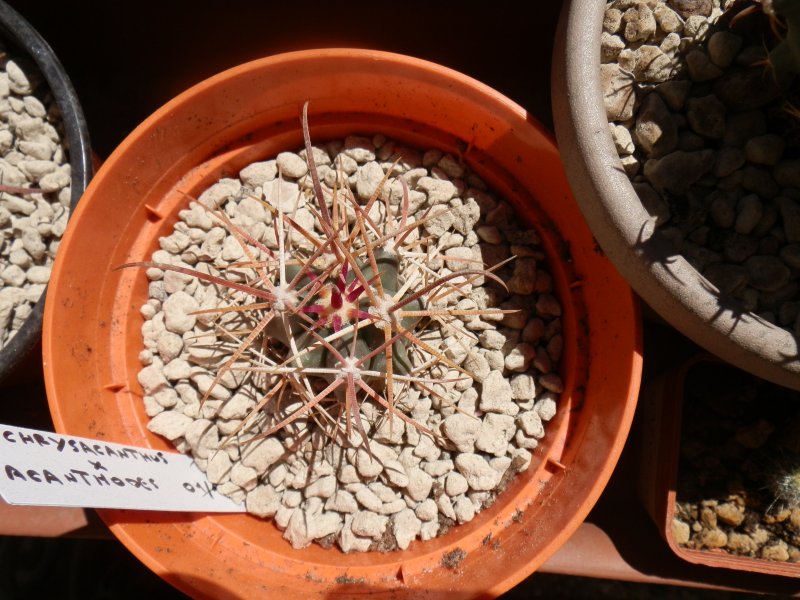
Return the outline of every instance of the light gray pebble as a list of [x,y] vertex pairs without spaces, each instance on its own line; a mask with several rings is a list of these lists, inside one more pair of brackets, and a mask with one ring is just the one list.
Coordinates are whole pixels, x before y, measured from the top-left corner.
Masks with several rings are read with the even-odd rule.
[[492,468],[488,462],[479,454],[462,453],[455,458],[455,464],[457,471],[465,477],[471,489],[478,491],[492,490],[496,486],[500,479],[500,474]]
[[290,152],[280,152],[276,158],[276,166],[278,170],[283,176],[297,179],[303,177],[308,171],[308,167],[306,161],[297,154]]
[[481,429],[481,421],[473,417],[460,413],[456,413],[445,418],[442,423],[442,431],[456,446],[460,452],[473,452],[475,442]]
[[654,7],[653,12],[659,29],[665,33],[681,33],[683,30],[683,21],[679,15],[668,6],[665,4],[660,2]]
[[[367,201],[378,189],[384,176],[384,171],[377,162],[372,161],[367,163],[357,172],[356,179],[356,192],[358,197],[363,201]],[[381,196],[385,196],[388,191],[385,187]]]
[[752,138],[745,144],[744,150],[747,160],[752,163],[771,166],[776,164],[781,160],[785,145],[783,138],[774,134],[768,134]]
[[523,372],[527,371],[532,361],[536,355],[536,350],[532,345],[525,343],[519,343],[505,356],[505,368],[510,371],[515,372]]
[[531,375],[526,373],[524,374],[515,375],[511,380],[512,397],[515,401],[524,402],[532,399],[536,396],[535,378]]
[[437,497],[435,501],[439,511],[442,515],[448,519],[452,520],[456,520],[456,516],[453,508],[453,504],[451,498],[445,494],[442,494]]
[[790,160],[785,160],[776,165],[773,171],[775,180],[782,188],[800,188],[800,159],[794,159]]
[[698,48],[689,52],[685,57],[691,79],[696,82],[703,82],[715,79],[721,76],[723,72],[719,67],[712,62],[707,54]]
[[[696,41],[700,41],[704,39],[710,30],[710,25],[708,19],[704,18],[709,15],[697,14],[692,14],[685,19],[683,35],[687,37],[692,38]],[[705,0],[705,4],[710,5],[711,1]]]
[[[360,448],[357,453],[356,469],[361,476],[370,479],[378,476],[383,470],[383,466],[377,458],[370,455],[364,450]],[[371,447],[377,445],[371,443]]]
[[496,371],[502,371],[505,367],[505,355],[499,350],[480,350],[485,357],[490,369]]
[[325,504],[325,509],[342,513],[355,513],[358,509],[358,504],[354,496],[346,490],[338,489],[328,498]]
[[281,505],[280,499],[281,495],[270,485],[261,484],[247,494],[245,502],[247,511],[258,516],[266,518],[274,516]]
[[635,52],[635,64],[633,72],[637,82],[656,83],[667,81],[673,75],[675,68],[675,64],[672,58],[662,50],[659,46],[649,45],[641,45]]
[[372,540],[367,537],[363,537],[353,534],[351,528],[353,515],[345,515],[344,524],[337,538],[337,542],[344,553],[346,554],[352,551],[363,552],[368,551],[372,544]]
[[179,291],[169,296],[163,303],[163,307],[165,318],[165,325],[168,331],[178,334],[182,334],[191,330],[195,326],[196,316],[190,314],[200,308],[196,300],[185,292]]
[[561,316],[561,306],[557,299],[552,294],[541,294],[536,301],[536,310],[539,315],[552,316]]
[[542,374],[538,377],[538,381],[541,385],[541,386],[550,391],[556,393],[560,393],[564,391],[563,383],[559,375],[551,372],[551,373]]
[[227,400],[232,396],[228,390],[223,379],[215,383],[214,378],[206,371],[195,366],[189,378],[197,387],[200,393],[215,400]]
[[601,81],[606,112],[609,121],[624,121],[633,117],[636,100],[633,74],[617,64],[601,64]]
[[44,176],[54,172],[58,166],[57,164],[49,160],[23,160],[17,166],[28,176],[29,180],[38,181]]
[[148,424],[147,429],[172,441],[176,440],[184,435],[188,427],[192,422],[191,418],[177,411],[164,411],[153,417]]
[[689,124],[694,132],[704,137],[714,139],[720,139],[725,135],[726,111],[725,105],[721,102],[713,94],[701,97],[687,99],[686,105],[687,109],[686,116]]
[[477,382],[483,382],[488,375],[490,374],[491,368],[487,359],[482,352],[470,351],[462,364],[463,368],[475,377]]
[[273,438],[265,438],[265,439],[250,443],[242,452],[242,458],[241,462],[246,466],[254,468],[261,474],[266,473],[270,466],[277,462],[286,451],[281,442]]
[[800,244],[794,243],[783,247],[780,252],[780,256],[787,265],[794,269],[800,269]]
[[35,284],[44,284],[49,281],[50,273],[50,267],[44,266],[33,266],[27,269],[26,276],[28,281]]
[[428,497],[427,499],[419,503],[414,510],[416,516],[423,521],[431,521],[435,519],[438,514],[438,508],[435,501]]
[[742,46],[743,42],[741,37],[733,33],[726,31],[717,31],[710,36],[707,46],[709,57],[714,64],[721,68],[726,68],[731,64]]
[[243,393],[237,392],[228,400],[223,405],[219,412],[220,419],[243,419],[248,415],[255,405],[255,401]]
[[10,90],[17,94],[22,94],[26,95],[31,93],[33,89],[30,79],[23,69],[19,66],[15,60],[9,59],[6,63],[5,70],[8,75],[8,82]]
[[540,415],[535,411],[526,411],[517,416],[517,421],[524,432],[526,436],[533,437],[537,439],[544,437],[544,429]]
[[345,140],[344,148],[343,152],[345,156],[350,157],[358,163],[364,163],[375,160],[375,147],[373,143],[369,138],[358,136],[348,136]]
[[744,189],[758,194],[763,199],[767,199],[772,198],[778,194],[780,190],[779,186],[772,177],[770,173],[767,169],[750,165],[748,165],[741,169],[742,175],[741,185]]
[[644,168],[644,176],[653,186],[657,190],[677,195],[682,195],[686,193],[691,185],[696,182],[713,167],[715,156],[711,149],[693,152],[676,151],[658,159],[651,159],[646,162]]
[[180,358],[175,358],[164,365],[164,374],[167,379],[171,381],[176,381],[189,378],[191,374],[191,366],[187,361]]
[[240,463],[234,463],[230,469],[230,481],[246,491],[250,491],[256,487],[258,483],[258,475],[255,469],[245,466]]
[[330,498],[336,490],[336,477],[333,475],[327,475],[318,479],[305,487],[304,493],[307,498],[312,497],[317,497],[325,499]]
[[622,11],[613,7],[607,9],[604,14],[603,25],[603,31],[612,34],[617,33],[620,29],[622,22]]
[[373,539],[379,539],[384,532],[389,522],[389,518],[385,516],[376,514],[369,511],[359,511],[353,515],[351,527],[354,534]]
[[745,261],[744,266],[747,270],[748,274],[749,284],[753,287],[759,290],[768,292],[777,290],[784,286],[789,280],[791,273],[779,258],[772,256],[752,256]]
[[504,455],[508,447],[508,443],[512,438],[516,430],[514,417],[503,414],[497,414],[491,413],[484,416],[479,433],[475,443],[475,448],[481,451],[498,456]]
[[[663,38],[659,47],[663,53],[675,59],[675,54],[680,48],[681,42],[681,38],[679,34],[675,32],[671,32]],[[678,72],[680,68],[677,63],[673,65],[674,72]]]
[[453,509],[458,523],[465,523],[470,521],[474,518],[476,511],[475,506],[471,500],[465,496],[456,499],[453,503]]
[[459,473],[454,470],[447,475],[445,482],[445,493],[452,498],[458,496],[467,492],[469,487],[466,479]]
[[650,184],[646,182],[634,182],[632,185],[646,211],[656,219],[656,225],[660,225],[668,221],[671,217],[669,206],[662,196],[656,192]]
[[201,418],[193,421],[186,429],[184,434],[184,438],[191,448],[194,456],[202,458],[208,458],[219,446],[219,431],[217,426],[209,420]]
[[736,207],[737,201],[735,196],[724,193],[717,193],[711,202],[709,213],[713,221],[718,227],[725,228],[729,228],[733,226],[736,218]]
[[749,234],[757,226],[761,219],[763,214],[763,205],[759,197],[753,193],[740,199],[737,208],[737,214],[734,228],[737,233],[744,234]]
[[47,246],[43,241],[40,233],[35,228],[27,227],[21,231],[20,237],[24,250],[36,261],[40,261],[44,259],[47,252]]
[[392,531],[398,546],[402,550],[407,549],[410,544],[419,534],[421,530],[422,524],[420,520],[411,509],[405,509],[396,514],[392,522]]
[[504,413],[512,402],[512,392],[510,383],[499,370],[493,370],[483,379],[481,392],[480,409],[485,412],[495,412]]
[[160,361],[156,364],[153,364],[141,370],[137,375],[137,380],[142,387],[145,394],[151,394],[167,384],[167,381],[163,374],[163,365]]
[[178,357],[183,349],[183,338],[179,335],[170,331],[164,331],[158,338],[156,348],[162,360],[166,363]]
[[433,478],[426,472],[419,468],[413,468],[408,471],[409,481],[406,492],[411,499],[420,502],[425,500],[428,496],[433,485]]
[[536,438],[524,435],[526,434],[520,428],[516,433],[514,439],[516,446],[521,449],[532,450],[538,446],[539,442]]
[[601,35],[601,61],[604,63],[609,63],[616,60],[621,50],[625,49],[625,43],[619,36],[604,32]]
[[655,34],[657,26],[655,17],[651,9],[646,4],[640,4],[630,8],[623,13],[622,18],[622,25],[625,38],[630,42],[642,42],[646,41]]
[[635,146],[633,142],[631,134],[628,128],[623,125],[617,125],[613,123],[609,123],[609,127],[616,150],[620,156],[627,156],[633,154],[635,150]]
[[439,478],[453,470],[453,462],[449,459],[443,459],[445,460],[440,460],[421,463],[421,468],[430,475],[435,478]]
[[38,181],[38,186],[45,192],[51,193],[57,191],[70,185],[70,175],[68,171],[62,168],[42,176]]
[[745,164],[746,160],[745,153],[740,148],[732,147],[724,147],[717,150],[716,160],[713,171],[714,175],[719,178],[727,177]]

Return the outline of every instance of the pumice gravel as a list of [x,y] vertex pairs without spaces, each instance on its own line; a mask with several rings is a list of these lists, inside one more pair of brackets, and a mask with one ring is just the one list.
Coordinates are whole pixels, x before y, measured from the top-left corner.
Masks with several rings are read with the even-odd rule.
[[[601,43],[601,78],[610,130],[624,168],[643,205],[680,254],[718,290],[721,298],[735,299],[732,304],[800,337],[800,121],[790,108],[798,96],[798,79],[784,92],[771,84],[764,66],[768,55],[759,28],[747,27],[744,21],[764,15],[735,18],[730,15],[749,4],[730,0],[614,0],[607,3]],[[754,82],[746,80],[755,72],[759,78]]]
[[54,257],[67,224],[71,195],[71,174],[58,109],[43,79],[31,62],[9,54],[0,41],[0,348],[11,340],[31,313],[34,306],[41,296],[49,279]]
[[[442,353],[457,369],[441,363],[431,366],[430,353],[408,352],[413,372],[433,374],[439,383],[407,385],[395,399],[397,408],[420,426],[388,416],[385,407],[365,398],[358,408],[370,443],[341,444],[320,434],[318,424],[309,413],[270,435],[253,440],[303,405],[296,399],[255,409],[267,391],[245,368],[227,370],[217,386],[212,386],[217,370],[237,349],[221,331],[213,311],[231,295],[229,290],[180,272],[149,267],[149,300],[142,306],[144,346],[139,377],[150,430],[170,440],[181,452],[189,452],[219,491],[244,504],[250,513],[273,519],[293,547],[338,545],[344,552],[404,549],[415,539],[429,540],[470,519],[492,502],[513,476],[527,469],[555,411],[564,385],[558,373],[562,352],[561,309],[536,231],[525,229],[510,204],[490,191],[457,157],[437,150],[418,151],[380,136],[353,136],[313,147],[312,155],[326,195],[342,186],[363,206],[374,192],[383,198],[368,211],[377,228],[399,214],[404,191],[399,175],[407,183],[408,222],[421,222],[403,243],[415,250],[401,255],[400,281],[412,281],[420,273],[439,278],[477,263],[488,269],[515,256],[495,272],[506,284],[507,290],[483,277],[464,281],[439,302],[458,316],[430,318],[415,330],[426,346]],[[162,238],[152,262],[233,277],[249,260],[236,237],[212,211],[217,208],[232,223],[271,251],[280,251],[275,220],[290,219],[312,233],[322,231],[304,150],[248,165],[234,178],[223,178],[186,205],[170,234]],[[311,254],[316,246],[303,236],[292,235],[289,251]],[[509,312],[479,316],[461,313],[495,307]],[[349,207],[346,220],[353,226],[357,214]],[[235,443],[222,443],[235,432]],[[475,376],[462,377],[459,369]]]

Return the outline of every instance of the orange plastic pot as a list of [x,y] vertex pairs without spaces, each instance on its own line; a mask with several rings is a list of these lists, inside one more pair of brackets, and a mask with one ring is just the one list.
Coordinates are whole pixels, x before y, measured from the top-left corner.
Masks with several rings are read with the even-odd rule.
[[710,354],[698,354],[681,365],[647,384],[642,393],[642,457],[640,475],[640,495],[645,506],[672,552],[682,559],[692,563],[706,566],[789,577],[800,578],[800,565],[796,563],[772,561],[765,559],[736,555],[717,549],[697,550],[679,545],[675,538],[672,525],[676,514],[677,492],[681,442],[682,412],[687,377],[692,369],[710,365],[727,364]]
[[349,596],[369,592],[381,597],[483,597],[501,594],[533,571],[563,543],[581,523],[604,488],[626,439],[636,402],[641,369],[639,316],[632,292],[595,246],[572,198],[553,141],[520,107],[478,82],[443,67],[412,58],[373,51],[335,49],[284,54],[245,64],[198,84],[163,107],[136,129],[102,166],[71,222],[51,278],[45,318],[44,368],[51,411],[58,431],[169,450],[169,443],[148,432],[136,376],[141,342],[139,306],[147,299],[145,274],[132,270],[113,271],[115,266],[151,256],[160,235],[167,235],[187,201],[222,176],[235,173],[250,163],[302,145],[299,117],[303,101],[310,100],[311,137],[318,142],[355,133],[379,133],[421,148],[437,147],[462,154],[471,167],[540,231],[562,304],[565,345],[562,375],[567,386],[543,444],[536,450],[531,468],[515,480],[490,508],[435,540],[413,543],[406,552],[350,554],[314,546],[294,551],[273,523],[248,516],[102,511],[101,515],[121,541],[154,571],[187,593],[202,597],[307,596]]

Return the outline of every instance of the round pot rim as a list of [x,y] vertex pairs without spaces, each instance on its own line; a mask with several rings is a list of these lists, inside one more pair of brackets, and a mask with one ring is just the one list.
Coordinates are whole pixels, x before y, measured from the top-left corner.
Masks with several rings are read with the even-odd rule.
[[[71,190],[70,211],[74,209],[93,175],[92,156],[88,127],[77,94],[66,72],[49,44],[22,16],[5,2],[0,0],[0,34],[10,37],[14,45],[19,47],[36,65],[46,82],[60,111],[65,135],[64,143],[69,154],[71,169]],[[45,290],[34,306],[31,314],[17,333],[0,351],[0,384],[6,379],[11,377],[35,349],[41,338],[42,324],[46,294]]]
[[[347,64],[351,77],[359,68],[366,76],[354,78],[362,88],[357,91],[368,91],[373,79],[384,84],[391,79],[386,73],[390,68],[399,70],[405,77],[417,77],[422,89],[440,94],[436,99],[449,98],[453,110],[462,104],[480,107],[482,119],[487,114],[491,115],[493,126],[505,119],[503,131],[496,131],[489,126],[497,144],[491,148],[499,153],[508,152],[502,143],[516,149],[521,148],[545,164],[552,182],[540,184],[555,194],[554,204],[567,205],[560,209],[574,214],[569,226],[582,233],[580,247],[572,247],[572,258],[569,247],[563,248],[565,266],[557,273],[567,272],[574,256],[576,265],[587,263],[592,266],[579,274],[586,280],[562,281],[566,294],[583,298],[581,288],[603,290],[613,302],[604,303],[600,309],[596,300],[594,305],[602,314],[602,318],[593,312],[589,315],[592,321],[613,329],[613,339],[609,339],[608,347],[617,347],[621,353],[607,353],[592,345],[591,356],[581,356],[582,368],[591,369],[592,378],[588,383],[585,404],[573,404],[571,410],[564,410],[559,426],[563,433],[570,427],[576,428],[568,440],[565,432],[548,449],[554,460],[542,461],[535,471],[545,481],[552,481],[553,489],[566,491],[579,484],[588,473],[592,473],[592,485],[569,498],[562,499],[570,515],[564,527],[550,535],[549,523],[534,522],[542,503],[552,503],[554,492],[535,505],[526,505],[530,512],[519,511],[519,520],[507,518],[504,511],[510,512],[512,507],[506,507],[502,498],[496,503],[499,517],[492,523],[481,523],[495,533],[497,541],[504,540],[495,549],[507,551],[518,550],[517,556],[512,551],[502,568],[489,569],[488,565],[501,558],[481,553],[480,543],[474,556],[468,554],[455,569],[441,569],[438,564],[444,553],[459,550],[458,541],[461,537],[411,543],[433,545],[422,551],[419,558],[411,550],[395,552],[391,559],[373,552],[363,556],[346,555],[349,567],[345,567],[346,584],[354,584],[355,588],[343,587],[344,593],[357,593],[367,590],[388,595],[420,593],[425,590],[430,597],[455,594],[468,597],[481,593],[499,594],[521,581],[559,547],[580,524],[599,496],[618,458],[627,435],[635,407],[641,369],[641,330],[637,306],[632,294],[607,261],[593,250],[590,235],[578,216],[577,208],[571,207],[568,190],[554,145],[539,125],[532,120],[523,109],[487,86],[447,68],[418,59],[379,51],[350,49],[325,49],[287,53],[258,60],[236,67],[207,79],[169,102],[151,116],[130,135],[108,159],[91,184],[84,201],[78,207],[73,217],[74,222],[62,244],[62,251],[57,258],[45,315],[44,355],[45,361],[45,378],[51,410],[57,430],[78,435],[96,435],[102,431],[101,415],[97,415],[91,424],[77,420],[77,408],[68,409],[66,403],[82,393],[78,386],[65,391],[61,391],[59,378],[65,376],[65,366],[77,356],[95,355],[92,359],[86,358],[88,368],[83,376],[92,379],[98,389],[87,390],[85,395],[94,394],[110,411],[129,402],[129,398],[135,395],[135,381],[129,381],[101,363],[105,360],[102,350],[96,345],[99,337],[68,339],[64,311],[69,310],[82,317],[74,321],[77,327],[83,327],[87,320],[95,319],[114,333],[119,325],[112,316],[94,314],[95,304],[87,308],[69,305],[74,298],[95,302],[95,296],[124,288],[127,284],[120,284],[117,288],[106,282],[89,289],[77,274],[78,258],[72,258],[70,253],[80,250],[86,243],[80,232],[76,233],[80,222],[91,213],[102,207],[100,197],[112,191],[127,193],[124,184],[142,187],[139,208],[145,209],[149,217],[142,217],[142,223],[148,226],[148,218],[160,217],[162,207],[146,204],[170,187],[162,181],[173,176],[169,173],[151,184],[153,188],[146,188],[131,169],[132,162],[131,153],[138,152],[154,139],[167,137],[175,133],[168,129],[186,116],[187,104],[197,97],[204,97],[219,100],[223,86],[259,76],[261,69],[269,69],[274,76],[279,70],[281,74],[270,78],[270,85],[298,85],[306,82],[305,76],[321,77],[323,73],[329,76],[333,65]],[[148,547],[156,533],[161,536],[161,547],[171,535],[193,535],[200,539],[209,527],[220,527],[237,519],[253,519],[249,517],[173,515],[162,513],[133,514],[129,511],[101,511],[101,515],[111,526],[113,532],[152,569],[181,589],[196,594],[200,588],[194,578],[170,571],[168,555],[155,556]],[[403,112],[407,110],[400,100],[391,105],[393,111],[388,119],[404,118],[407,123],[417,127],[414,135],[425,136],[421,128],[431,123],[442,124],[436,119],[445,119],[446,109],[432,102],[424,121],[415,122]],[[319,547],[291,552],[304,557],[308,585],[318,585],[314,573],[324,573],[325,565],[320,557]],[[366,573],[373,568],[372,563],[379,563],[384,572],[391,564],[396,574],[391,582],[382,583],[376,580],[365,581],[367,588],[362,587],[357,573]],[[483,538],[488,553],[490,536],[484,536],[485,530],[477,529],[477,520],[457,527],[465,532],[462,537],[472,543]],[[158,444],[165,449],[168,445],[142,429],[125,432],[131,436],[126,443]],[[383,118],[380,103],[376,100],[374,106],[349,97],[343,101],[349,107],[354,101],[369,116]],[[524,549],[534,544],[530,536],[543,535],[548,533],[542,549],[533,557],[524,556]],[[296,98],[275,109],[291,115],[296,128],[298,109],[303,103]],[[315,132],[314,107],[321,107],[320,112],[325,115],[325,96],[311,99],[310,114],[312,140]],[[515,157],[504,155],[497,161],[510,164],[521,173],[527,157],[519,154]],[[481,569],[484,574],[493,577],[490,581],[465,577],[461,569]],[[230,144],[221,144],[212,154],[211,163],[237,150],[230,150]],[[598,405],[603,407],[602,417],[608,419],[608,423],[600,424],[586,415],[586,411],[599,411]],[[591,437],[591,443],[601,444],[601,451],[576,453],[587,446]],[[213,548],[224,548],[229,542],[221,541],[213,536],[207,540]],[[288,559],[274,559],[281,564],[276,568],[285,569],[294,568]],[[126,241],[128,232],[115,234],[115,244]],[[361,112],[343,109],[342,114],[355,115],[354,119],[363,118]],[[555,248],[557,232],[544,232]],[[138,314],[138,307],[132,304],[124,306],[129,312]],[[559,463],[558,456],[568,457],[567,465]],[[130,279],[131,275],[120,275],[118,271],[113,277]],[[204,168],[196,167],[191,169],[195,175]],[[237,128],[243,120],[232,123],[231,128]],[[616,368],[603,369],[604,360],[606,366],[615,364]],[[576,317],[574,327],[589,327],[578,323]],[[116,208],[121,211],[126,210],[121,202]],[[105,256],[99,256],[100,261],[113,260]],[[398,581],[404,583],[402,590],[397,587]],[[436,563],[429,563],[436,552]],[[405,89],[398,89],[398,93],[410,93]],[[211,128],[219,125],[211,119]],[[576,390],[576,394],[583,396],[583,390]],[[105,267],[92,265],[91,270]],[[403,82],[399,75],[392,75],[399,81]],[[473,128],[483,125],[469,123]],[[197,560],[209,559],[210,554]],[[442,580],[431,579],[434,574]],[[525,147],[527,143],[534,144],[531,148]],[[426,580],[434,587],[426,587]],[[434,585],[447,585],[440,589]],[[73,411],[68,417],[66,410]],[[127,302],[127,297],[119,302]],[[150,536],[147,542],[141,541]]]
[[672,244],[654,225],[654,218],[644,209],[619,160],[608,126],[600,81],[600,40],[606,0],[567,0],[562,9],[554,52],[552,76],[553,113],[557,138],[572,189],[586,219],[603,250],[642,299],[674,327],[711,352],[742,369],[784,386],[800,390],[800,350],[798,339],[787,331],[743,310],[720,295],[718,289],[676,252]]

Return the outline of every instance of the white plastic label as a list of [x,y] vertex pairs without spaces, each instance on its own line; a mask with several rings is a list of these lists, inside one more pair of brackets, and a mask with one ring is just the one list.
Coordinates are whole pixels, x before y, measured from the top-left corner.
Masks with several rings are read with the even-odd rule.
[[189,456],[77,437],[4,425],[0,425],[0,494],[8,504],[198,512],[244,512],[244,508],[218,492]]

